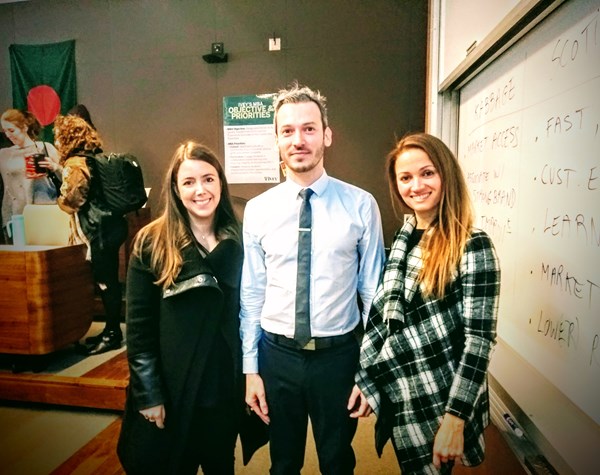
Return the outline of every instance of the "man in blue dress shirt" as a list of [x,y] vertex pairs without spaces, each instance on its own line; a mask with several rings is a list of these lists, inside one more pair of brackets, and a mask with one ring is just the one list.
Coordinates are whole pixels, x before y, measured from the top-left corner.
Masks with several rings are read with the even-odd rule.
[[[290,88],[279,92],[274,101],[277,146],[286,172],[286,181],[249,201],[244,212],[244,260],[241,291],[241,333],[243,348],[243,367],[247,382],[246,402],[269,427],[270,440],[271,474],[299,474],[303,466],[308,422],[310,417],[321,472],[325,474],[352,474],[356,463],[351,443],[356,430],[358,417],[369,415],[370,407],[353,381],[358,364],[359,344],[355,330],[365,322],[376,288],[385,257],[380,212],[373,196],[357,187],[328,176],[324,168],[324,150],[332,144],[332,132],[328,125],[325,98],[318,92],[294,83]],[[312,212],[309,300],[310,318],[308,344],[300,343],[294,339],[295,332],[299,215],[303,200],[298,193],[305,188],[311,188],[310,205]]]

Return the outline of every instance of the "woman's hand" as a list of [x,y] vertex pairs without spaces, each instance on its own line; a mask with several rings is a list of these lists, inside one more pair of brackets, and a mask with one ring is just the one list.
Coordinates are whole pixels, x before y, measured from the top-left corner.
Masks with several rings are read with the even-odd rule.
[[373,413],[372,409],[368,403],[366,398],[360,390],[358,386],[355,384],[352,390],[347,407],[350,412],[350,417],[352,418],[367,417]]
[[159,429],[164,429],[165,415],[165,410],[164,405],[160,405],[145,409],[139,411],[142,416],[151,423],[155,423]]
[[47,170],[60,175],[62,172],[62,166],[57,162],[51,159],[50,157],[46,156],[44,160],[40,160],[38,163],[43,167],[47,169]]
[[433,463],[437,468],[441,468],[441,463],[446,463],[452,461],[459,464],[464,450],[464,420],[450,414],[446,413],[443,418],[442,422],[434,440],[433,453]]

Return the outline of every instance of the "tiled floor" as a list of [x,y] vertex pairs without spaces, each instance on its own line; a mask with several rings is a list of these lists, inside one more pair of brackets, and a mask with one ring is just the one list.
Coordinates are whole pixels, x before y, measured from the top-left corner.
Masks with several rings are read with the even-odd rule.
[[[20,404],[4,404],[0,409],[0,456],[0,475],[47,475],[67,460],[115,420],[118,416],[113,413],[79,409],[35,406]],[[377,458],[372,441],[372,419],[361,421],[354,446],[358,457],[356,474],[383,475],[399,474],[393,453],[387,451],[382,460]],[[268,447],[261,448],[246,467],[241,466],[241,452],[238,447],[236,460],[240,461],[236,473],[240,475],[263,475],[268,473],[269,462]],[[318,473],[316,456],[310,433],[304,474],[309,475]]]
[[0,475],[47,475],[80,448],[92,439],[119,416],[114,413],[72,408],[33,406],[29,404],[3,403],[0,408]]
[[[0,475],[47,475],[66,462],[77,452],[85,446],[84,453],[90,453],[100,437],[94,438],[119,418],[119,412],[26,403],[0,402]],[[373,417],[361,420],[353,444],[357,457],[356,475],[392,475],[400,473],[391,445],[386,445],[382,459],[378,458],[374,449],[373,430],[375,421]],[[486,462],[468,473],[483,475],[496,475],[508,473],[525,473],[497,429],[491,426],[485,433],[488,446]],[[64,376],[80,376],[119,353],[122,349],[101,355],[85,358],[67,354],[63,355],[62,362],[54,360],[46,370]],[[262,475],[268,473],[269,461],[268,447],[261,447],[247,467],[241,467],[241,451],[239,447],[236,459],[240,461],[235,472],[239,475]],[[318,464],[311,433],[309,434],[303,475],[319,474]],[[121,473],[118,461],[112,457],[112,473]],[[88,335],[93,335],[101,330],[102,324],[94,323]],[[95,472],[84,469],[74,472],[81,475]],[[100,457],[106,458],[106,446]],[[467,473],[459,469],[458,474]]]
[[[0,475],[46,475],[67,459],[76,451],[92,439],[119,416],[115,412],[56,406],[49,406],[26,403],[17,403],[2,401],[0,405]],[[65,376],[79,376],[111,358],[125,348],[90,357],[80,356],[72,347],[48,360],[48,366],[42,371]],[[105,324],[94,322],[86,336],[98,334]]]

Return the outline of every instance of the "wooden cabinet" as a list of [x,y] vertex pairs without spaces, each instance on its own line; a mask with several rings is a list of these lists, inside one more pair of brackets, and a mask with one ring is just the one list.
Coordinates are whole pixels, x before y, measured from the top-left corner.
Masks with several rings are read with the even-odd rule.
[[94,294],[90,262],[85,261],[86,245],[66,246],[26,246],[20,248],[8,245],[0,245],[0,353],[36,355],[47,354],[76,342],[86,333],[92,323]]

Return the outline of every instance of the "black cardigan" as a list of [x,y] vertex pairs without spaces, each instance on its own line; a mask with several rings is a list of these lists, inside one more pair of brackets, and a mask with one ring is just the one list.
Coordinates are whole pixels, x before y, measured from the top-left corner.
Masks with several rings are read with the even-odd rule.
[[[127,348],[130,371],[130,383],[123,430],[121,437],[127,446],[127,439],[140,436],[127,435],[129,424],[125,422],[132,419],[139,410],[161,404],[165,405],[169,436],[173,449],[171,456],[171,467],[176,467],[181,456],[177,449],[184,445],[177,442],[187,434],[194,408],[199,399],[207,361],[214,343],[225,341],[231,357],[230,364],[222,366],[232,370],[233,403],[240,411],[241,431],[250,435],[243,440],[245,464],[255,450],[266,442],[266,429],[244,416],[244,380],[241,367],[241,343],[239,335],[239,290],[243,253],[241,244],[231,239],[224,239],[204,259],[193,244],[182,249],[183,265],[174,285],[165,290],[155,284],[156,278],[148,266],[148,256],[132,256],[128,269],[127,286]],[[248,433],[244,427],[248,421],[256,429]],[[140,447],[147,455],[149,447]]]

